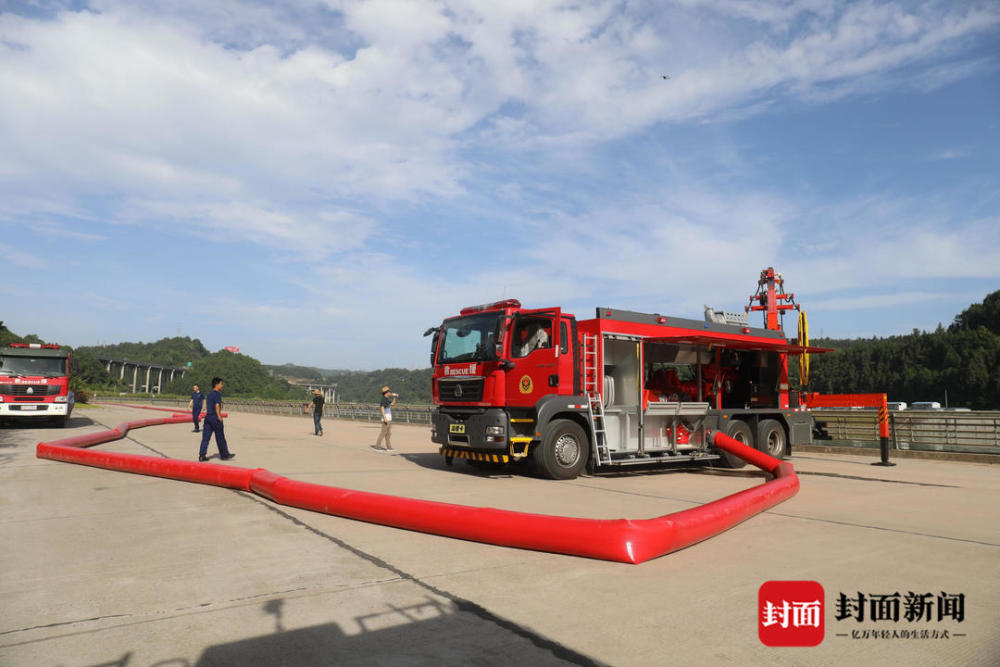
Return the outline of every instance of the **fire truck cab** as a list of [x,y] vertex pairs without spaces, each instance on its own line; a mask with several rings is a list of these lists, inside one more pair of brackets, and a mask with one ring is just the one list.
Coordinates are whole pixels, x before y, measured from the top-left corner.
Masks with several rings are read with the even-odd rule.
[[511,299],[467,308],[432,330],[432,395],[437,406],[432,415],[432,438],[449,464],[456,458],[495,465],[532,458],[541,473],[553,479],[572,479],[585,470],[611,469],[619,466],[707,461],[726,467],[742,467],[743,461],[708,445],[706,432],[718,430],[780,458],[794,445],[811,443],[813,421],[797,393],[789,390],[787,355],[827,351],[787,341],[782,330],[751,328],[743,318],[706,312],[705,321],[597,307],[595,318],[581,321],[558,308],[524,309],[518,301]]
[[13,343],[8,347],[0,349],[0,420],[20,419],[36,421],[51,421],[60,426],[65,426],[74,408],[74,394],[69,388],[69,373],[70,353],[57,345],[45,344]]

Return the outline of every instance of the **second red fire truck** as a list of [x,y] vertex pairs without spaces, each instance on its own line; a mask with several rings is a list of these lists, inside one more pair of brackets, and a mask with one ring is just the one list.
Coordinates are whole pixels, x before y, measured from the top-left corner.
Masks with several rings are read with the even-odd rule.
[[[707,308],[704,321],[598,307],[594,319],[580,320],[558,308],[526,309],[515,299],[466,308],[432,330],[433,399],[432,438],[449,464],[456,458],[497,465],[531,458],[543,474],[554,479],[573,479],[586,469],[612,469],[620,466],[710,461],[725,467],[741,467],[745,462],[707,444],[706,431],[718,430],[780,458],[796,445],[812,443],[813,420],[805,404],[806,395],[789,389],[788,355],[802,355],[801,370],[807,372],[807,353],[827,350],[807,347],[804,313],[799,313],[800,340],[787,341],[779,321],[786,310],[799,310],[793,295],[784,293],[782,277],[770,268],[762,271],[757,290],[743,314],[717,313]],[[750,327],[748,312],[763,311],[765,328]]]
[[69,388],[70,352],[58,345],[30,343],[13,343],[8,347],[0,349],[0,419],[51,422],[59,426],[65,426],[74,408],[74,394]]

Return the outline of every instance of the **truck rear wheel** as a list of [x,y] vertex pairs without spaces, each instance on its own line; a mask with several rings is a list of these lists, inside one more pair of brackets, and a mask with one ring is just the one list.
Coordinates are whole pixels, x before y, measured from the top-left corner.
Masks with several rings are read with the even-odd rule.
[[586,467],[589,454],[589,444],[584,430],[574,421],[562,419],[551,422],[544,438],[533,450],[533,459],[540,472],[551,479],[565,480],[576,478]]
[[758,449],[771,456],[779,459],[783,458],[786,452],[787,439],[787,435],[783,426],[779,421],[771,419],[765,419],[760,422],[758,429],[758,434],[757,441]]
[[[736,440],[750,447],[754,447],[754,441],[752,429],[746,422],[736,419],[732,419],[726,426],[724,433]],[[746,461],[721,449],[717,449],[716,452],[721,458],[715,462],[718,467],[733,469],[738,469],[746,466]]]

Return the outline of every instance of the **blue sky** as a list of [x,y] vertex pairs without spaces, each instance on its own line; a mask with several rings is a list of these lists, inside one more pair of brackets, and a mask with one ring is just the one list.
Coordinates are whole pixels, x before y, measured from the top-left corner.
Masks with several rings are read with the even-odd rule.
[[584,318],[604,306],[698,318],[705,304],[737,311],[754,290],[760,269],[774,265],[809,313],[812,333],[838,337],[883,336],[935,328],[1000,286],[1000,9],[996,2],[833,2],[826,0],[591,2],[409,0],[252,2],[191,0],[60,2],[0,2],[0,267],[0,317],[12,330],[74,345],[193,336],[213,350],[232,344],[263,361],[358,369],[426,366],[424,330],[466,305],[515,296],[531,307],[558,305]]

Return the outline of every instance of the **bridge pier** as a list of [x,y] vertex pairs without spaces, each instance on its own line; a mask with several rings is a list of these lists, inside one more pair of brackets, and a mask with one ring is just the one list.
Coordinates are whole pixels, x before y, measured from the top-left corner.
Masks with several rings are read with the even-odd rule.
[[[178,377],[184,377],[186,369],[169,367],[153,363],[136,362],[123,359],[114,359],[98,358],[110,375],[118,368],[118,380],[124,384],[128,368],[132,367],[132,376],[130,386],[130,393],[136,393],[139,388],[139,370],[145,370],[145,391],[152,392],[155,385],[158,391],[162,391],[164,377],[169,376],[169,382]],[[155,377],[158,382],[154,385],[150,382]],[[152,374],[156,369],[156,375]]]

